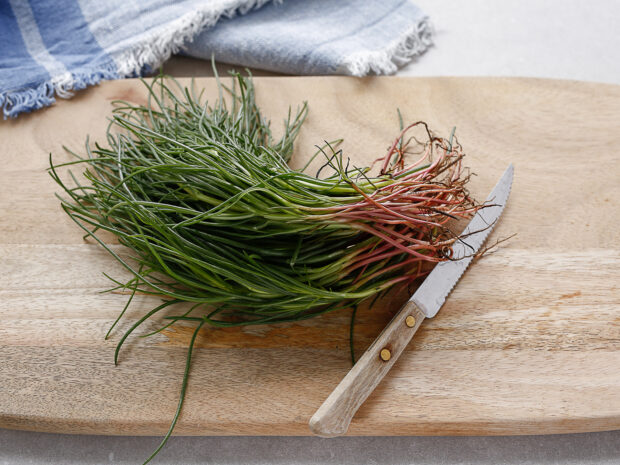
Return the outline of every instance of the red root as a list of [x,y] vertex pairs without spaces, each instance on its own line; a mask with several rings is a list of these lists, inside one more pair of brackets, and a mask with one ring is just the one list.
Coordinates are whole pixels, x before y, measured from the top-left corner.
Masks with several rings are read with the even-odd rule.
[[[470,176],[461,177],[463,152],[459,143],[433,136],[425,122],[416,122],[403,130],[388,150],[387,154],[374,162],[383,162],[379,177],[372,180],[381,187],[368,188],[371,184],[359,184],[349,181],[351,187],[363,197],[362,201],[326,208],[307,208],[313,218],[345,222],[379,239],[379,244],[372,244],[368,249],[353,257],[347,271],[356,271],[357,277],[354,281],[358,286],[378,276],[401,268],[405,270],[404,274],[391,280],[391,284],[403,281],[410,282],[426,273],[423,262],[437,262],[449,259],[452,245],[458,237],[446,225],[451,220],[471,217],[482,205],[476,204],[464,187]],[[405,159],[413,139],[423,155],[412,164],[405,166]],[[428,140],[423,143],[412,137],[405,143],[404,136],[415,127],[423,128]],[[377,271],[359,281],[369,266],[380,263],[386,264]],[[404,253],[411,256],[407,259],[389,262]],[[410,267],[417,262],[417,267]]]

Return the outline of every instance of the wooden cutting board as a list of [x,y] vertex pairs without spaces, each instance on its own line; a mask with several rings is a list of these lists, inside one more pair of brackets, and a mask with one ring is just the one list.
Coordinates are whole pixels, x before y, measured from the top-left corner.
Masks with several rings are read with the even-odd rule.
[[[322,141],[345,137],[344,151],[359,164],[381,157],[398,132],[397,106],[407,122],[423,119],[444,136],[455,126],[473,172],[471,190],[483,199],[510,161],[515,164],[515,180],[509,204],[490,241],[518,234],[476,262],[464,276],[436,318],[425,323],[406,352],[356,416],[348,433],[352,435],[455,435],[538,434],[620,429],[620,86],[548,80],[473,78],[322,78],[256,78],[258,99],[277,127],[289,104],[309,100],[310,113],[299,140],[293,164],[298,168]],[[83,241],[81,231],[63,214],[53,193],[58,190],[46,172],[50,151],[58,162],[67,159],[61,145],[80,150],[88,133],[93,141],[102,139],[113,99],[144,101],[145,93],[138,81],[107,82],[52,107],[0,125],[0,427],[56,432],[118,434],[161,434],[166,431],[176,406],[191,327],[179,327],[152,338],[130,338],[116,368],[111,358],[122,329],[159,302],[149,297],[137,297],[122,327],[106,342],[103,335],[125,303],[127,295],[98,293],[111,285],[101,272],[123,278],[119,265],[97,246]],[[240,329],[205,329],[198,338],[185,408],[175,434],[194,435],[309,435],[307,420],[350,368],[348,341],[349,311],[298,323]],[[361,354],[407,297],[401,293],[359,313],[355,336],[357,352]],[[198,80],[213,94],[213,80]]]

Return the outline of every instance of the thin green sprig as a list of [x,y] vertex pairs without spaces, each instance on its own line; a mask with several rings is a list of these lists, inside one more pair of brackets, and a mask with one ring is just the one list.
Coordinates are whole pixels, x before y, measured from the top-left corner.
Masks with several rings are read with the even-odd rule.
[[176,411],[169,428],[167,432],[158,446],[146,460],[143,465],[145,465],[151,461],[161,450],[165,445],[171,436],[181,413],[184,401],[188,383],[191,364],[192,354],[196,338],[202,327],[206,321],[203,319],[196,327],[192,335],[188,348],[185,367],[179,400]]

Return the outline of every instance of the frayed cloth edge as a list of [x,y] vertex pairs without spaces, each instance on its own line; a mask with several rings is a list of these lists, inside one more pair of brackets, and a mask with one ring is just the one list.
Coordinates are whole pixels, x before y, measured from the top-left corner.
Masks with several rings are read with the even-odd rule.
[[361,77],[372,72],[376,74],[393,74],[401,67],[408,63],[415,57],[421,54],[433,45],[434,28],[428,17],[424,17],[405,31],[400,37],[381,50],[357,52],[346,57],[339,66],[345,74]]
[[37,86],[8,91],[0,92],[0,107],[3,111],[4,119],[13,118],[24,112],[30,112],[51,105],[56,101],[55,96],[63,98],[69,98],[73,96],[72,90],[80,90],[92,85],[98,84],[102,80],[119,78],[115,62],[110,62],[104,65],[79,69],[73,72],[68,72],[45,81]]
[[123,77],[130,77],[138,75],[146,68],[156,69],[173,54],[178,52],[206,28],[212,27],[222,18],[231,18],[237,15],[243,15],[252,10],[257,9],[270,2],[280,3],[284,0],[246,0],[234,6],[219,10],[207,7],[184,15],[163,27],[159,27],[144,34],[139,41],[128,49],[118,53],[111,53],[118,66],[119,74]]
[[233,6],[219,10],[207,7],[201,10],[188,13],[163,27],[157,28],[143,35],[137,43],[119,53],[109,53],[113,61],[101,66],[92,66],[51,78],[38,86],[0,92],[0,107],[3,111],[4,119],[17,117],[20,113],[33,111],[51,105],[56,101],[55,97],[68,98],[73,96],[72,90],[80,90],[104,80],[139,76],[145,68],[155,69],[173,54],[181,50],[182,46],[191,41],[205,28],[214,26],[221,18],[231,18],[239,14],[241,15],[258,8],[271,1],[279,4],[284,0],[245,0]]

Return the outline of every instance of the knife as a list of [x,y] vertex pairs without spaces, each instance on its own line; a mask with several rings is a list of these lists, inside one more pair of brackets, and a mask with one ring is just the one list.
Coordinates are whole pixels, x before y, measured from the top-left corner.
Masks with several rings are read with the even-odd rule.
[[509,197],[512,184],[514,167],[510,164],[486,200],[487,206],[476,213],[457,241],[453,245],[453,259],[438,263],[407,303],[401,309],[310,419],[309,426],[312,432],[322,437],[332,437],[345,434],[353,417],[359,408],[387,373],[405,348],[425,318],[431,318],[435,316],[485,240],[499,218]]

